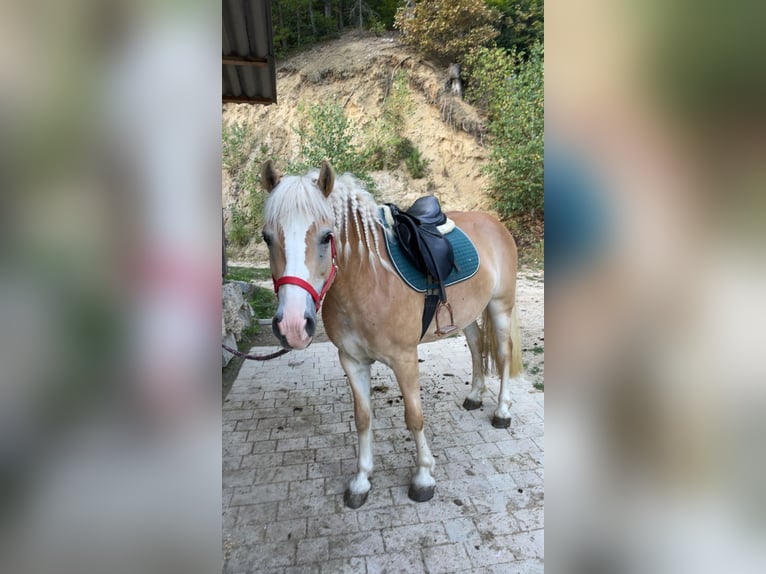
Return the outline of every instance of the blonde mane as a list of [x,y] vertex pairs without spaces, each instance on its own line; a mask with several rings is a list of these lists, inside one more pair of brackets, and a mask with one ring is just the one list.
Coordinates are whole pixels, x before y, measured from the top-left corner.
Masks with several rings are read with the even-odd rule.
[[357,237],[356,248],[360,256],[366,252],[370,266],[375,270],[378,262],[387,270],[391,271],[391,267],[382,256],[380,239],[376,228],[382,225],[379,214],[379,208],[372,195],[365,190],[361,182],[350,173],[344,173],[336,178],[333,190],[329,197],[333,210],[340,257],[348,262],[352,249],[350,234],[352,224]]

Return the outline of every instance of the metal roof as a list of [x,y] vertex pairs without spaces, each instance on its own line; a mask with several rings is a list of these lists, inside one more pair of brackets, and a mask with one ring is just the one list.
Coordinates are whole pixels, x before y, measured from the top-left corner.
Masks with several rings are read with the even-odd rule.
[[266,104],[277,103],[276,80],[271,7],[271,0],[222,0],[222,102],[237,102]]

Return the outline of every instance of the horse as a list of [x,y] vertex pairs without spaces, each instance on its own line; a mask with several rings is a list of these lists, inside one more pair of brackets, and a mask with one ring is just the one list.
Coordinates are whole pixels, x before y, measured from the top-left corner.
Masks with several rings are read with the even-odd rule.
[[[444,337],[431,328],[422,336],[421,318],[424,308],[424,295],[407,286],[394,270],[384,243],[384,230],[374,198],[350,172],[337,176],[329,161],[303,175],[279,175],[270,159],[262,167],[261,180],[266,193],[262,236],[268,248],[278,307],[272,321],[272,330],[284,349],[305,349],[315,334],[320,307],[326,333],[338,350],[339,360],[351,386],[358,443],[358,470],[344,494],[345,505],[355,510],[365,503],[371,489],[372,457],[371,363],[379,361],[393,370],[403,398],[405,424],[415,440],[417,461],[407,496],[418,503],[432,499],[435,490],[434,459],[426,440],[419,382],[418,346]],[[464,333],[472,358],[472,386],[462,406],[469,410],[480,408],[486,387],[485,376],[497,371],[502,385],[491,423],[498,428],[510,427],[511,385],[522,377],[521,342],[515,298],[517,251],[513,236],[494,216],[480,212],[447,212],[447,216],[472,240],[480,256],[480,267],[473,277],[447,287],[447,297],[454,310],[453,325]]]

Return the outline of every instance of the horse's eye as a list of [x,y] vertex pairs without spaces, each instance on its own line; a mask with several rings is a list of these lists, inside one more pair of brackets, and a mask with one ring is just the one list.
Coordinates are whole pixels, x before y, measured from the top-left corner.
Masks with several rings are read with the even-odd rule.
[[333,237],[333,234],[330,232],[328,232],[322,237],[321,242],[323,244],[329,244]]

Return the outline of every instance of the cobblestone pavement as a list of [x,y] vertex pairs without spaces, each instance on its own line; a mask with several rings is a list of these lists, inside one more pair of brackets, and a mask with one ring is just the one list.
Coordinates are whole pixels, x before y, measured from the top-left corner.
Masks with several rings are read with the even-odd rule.
[[[426,431],[436,462],[436,493],[431,501],[417,504],[406,497],[414,463],[414,445],[405,426],[400,392],[390,369],[376,362],[372,368],[374,427],[372,491],[366,504],[356,511],[345,508],[342,494],[356,470],[356,439],[351,394],[333,344],[320,342],[267,363],[246,362],[223,406],[223,524],[226,573],[370,573],[543,573],[543,539],[544,395],[529,384],[513,389],[512,422],[510,429],[494,429],[490,422],[499,389],[497,378],[490,378],[482,409],[469,412],[460,407],[471,383],[469,352],[463,335],[419,347],[421,384]],[[255,353],[273,351],[271,347],[253,349]]]

